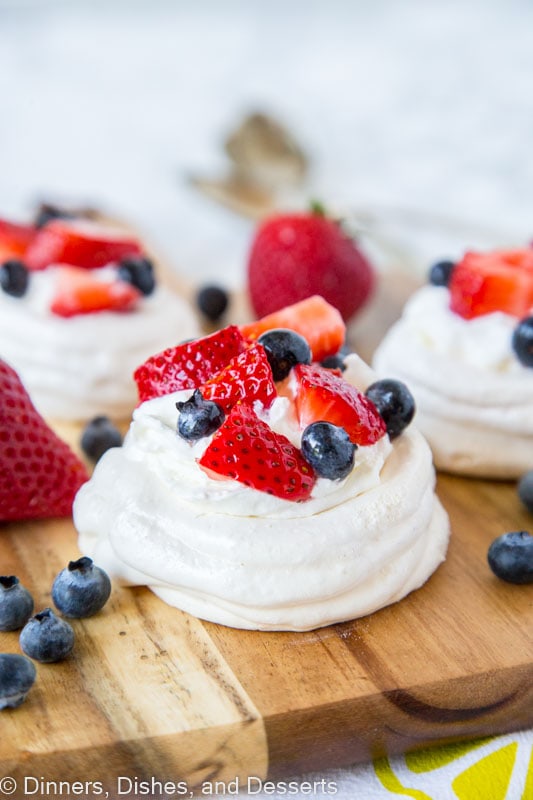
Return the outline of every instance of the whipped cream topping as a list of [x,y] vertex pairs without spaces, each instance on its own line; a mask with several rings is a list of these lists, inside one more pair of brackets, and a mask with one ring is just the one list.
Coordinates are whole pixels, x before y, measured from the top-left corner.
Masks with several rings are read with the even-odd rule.
[[[79,547],[124,584],[145,584],[168,603],[200,617],[234,627],[268,630],[306,630],[361,616],[396,601],[423,584],[444,558],[449,534],[448,519],[434,493],[434,474],[429,447],[414,426],[391,444],[387,435],[371,446],[357,448],[354,470],[342,481],[318,479],[310,499],[300,503],[280,499],[231,480],[212,480],[195,462],[211,440],[208,436],[192,445],[180,439],[176,431],[178,415],[175,403],[191,395],[188,390],[145,402],[136,410],[123,447],[108,451],[96,466],[92,479],[79,491],[74,507],[74,521],[79,533]],[[298,445],[301,436],[287,399],[279,397],[262,418]],[[362,389],[376,376],[353,354],[344,375]]]
[[413,393],[417,404],[417,425],[428,440],[433,450],[436,466],[444,470],[487,477],[516,477],[533,467],[533,370],[522,365],[512,350],[512,334],[519,320],[501,311],[466,320],[449,310],[449,293],[445,287],[426,286],[416,292],[406,305],[402,317],[389,331],[375,353],[373,365],[382,377],[395,377],[404,381]]
[[[105,414],[118,419],[129,417],[137,399],[136,387],[132,377],[135,368],[151,355],[186,338],[198,336],[200,332],[192,311],[183,299],[159,284],[151,296],[142,297],[134,310],[124,312],[104,311],[65,318],[53,314],[50,309],[58,268],[50,267],[45,270],[32,272],[27,293],[19,299],[0,291],[0,356],[16,369],[40,413],[49,419],[84,420],[98,414]],[[98,270],[99,277],[104,280],[116,279],[114,269],[105,267]]]

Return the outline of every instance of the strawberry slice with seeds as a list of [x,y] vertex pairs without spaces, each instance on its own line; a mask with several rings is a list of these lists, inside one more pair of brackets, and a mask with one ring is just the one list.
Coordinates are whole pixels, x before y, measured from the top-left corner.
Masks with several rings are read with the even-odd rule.
[[220,476],[233,479],[250,487],[276,496],[285,500],[302,501],[309,498],[316,479],[314,472],[301,453],[284,435],[275,432],[264,422],[260,420],[249,405],[238,403],[233,408],[223,424],[217,431],[198,462],[204,470],[213,472]]
[[247,343],[237,326],[230,325],[206,337],[177,345],[151,357],[136,369],[134,377],[137,384],[140,402],[171,393],[183,389],[196,388],[204,384],[227,365],[230,360],[245,350]]
[[533,307],[533,252],[530,247],[519,250],[497,251],[489,253],[480,253],[468,252],[454,268],[449,285],[451,310],[466,319],[470,319],[490,313],[500,311],[521,318],[526,317]]
[[142,254],[142,249],[138,241],[130,235],[126,235],[122,231],[90,221],[70,220],[58,218],[51,221],[38,230],[32,243],[25,254],[25,262],[30,269],[41,270],[52,264],[64,263],[88,269],[99,268],[118,261],[127,256]]
[[78,489],[89,477],[83,464],[64,442],[49,427],[34,407],[16,372],[7,364],[0,360],[0,450],[2,455],[0,463],[0,521],[9,521],[71,515],[73,499]]
[[295,399],[295,405],[300,427],[303,429],[313,422],[324,421],[343,427],[353,443],[360,445],[375,444],[386,432],[386,425],[373,403],[340,375],[319,365],[309,365],[299,364],[294,369],[298,387]]
[[263,333],[274,328],[287,328],[297,332],[306,339],[311,349],[314,361],[321,361],[328,356],[336,354],[344,343],[346,328],[339,311],[317,294],[292,305],[287,306],[254,322],[241,326],[242,334],[250,339],[255,340]]
[[75,267],[63,267],[58,269],[58,276],[55,293],[50,306],[52,313],[62,317],[70,317],[78,315],[103,311],[128,311],[134,308],[142,296],[140,291],[131,284],[120,280],[104,281],[90,271]]
[[204,399],[217,402],[227,414],[239,399],[251,404],[255,401],[260,401],[265,409],[270,407],[277,394],[270,365],[263,346],[256,342],[234,358],[218,373],[201,387],[201,392]]

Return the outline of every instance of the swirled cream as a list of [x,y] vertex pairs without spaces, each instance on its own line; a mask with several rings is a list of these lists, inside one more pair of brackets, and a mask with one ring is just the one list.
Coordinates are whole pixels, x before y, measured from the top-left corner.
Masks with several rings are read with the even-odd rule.
[[533,370],[521,365],[513,351],[511,341],[517,318],[501,312],[494,312],[467,320],[449,310],[449,293],[445,287],[427,286],[415,293],[405,307],[402,317],[389,331],[375,353],[374,366],[381,376],[396,377],[408,385],[417,403],[417,424],[432,448],[436,466],[447,471],[484,477],[511,478],[519,476],[533,466]]
[[[101,413],[119,419],[129,417],[137,399],[136,387],[132,377],[134,369],[148,356],[178,342],[182,339],[199,335],[199,329],[192,311],[183,299],[159,284],[151,296],[141,297],[135,309],[127,312],[102,311],[65,318],[51,313],[50,308],[57,268],[51,266],[45,270],[31,272],[28,292],[21,299],[0,291],[0,355],[16,369],[40,412],[49,419],[66,420],[84,420]],[[113,279],[115,271],[105,267],[98,270],[99,277]]]
[[[239,628],[267,630],[307,630],[365,615],[400,599],[423,584],[445,557],[449,533],[448,519],[434,493],[435,478],[429,446],[413,426],[392,443],[386,435],[373,445],[357,448],[354,470],[341,481],[317,480],[310,499],[298,504],[266,494],[229,479],[213,480],[195,463],[210,441],[208,436],[191,445],[176,434],[177,417],[176,402],[187,398],[191,391],[182,391],[145,402],[135,410],[132,423],[122,448],[109,450],[98,463],[92,478],[78,493],[74,507],[74,521],[79,533],[79,547],[118,580],[131,585],[146,584],[166,602],[204,619]],[[278,397],[262,419],[299,446],[300,433],[286,397]],[[363,389],[375,376],[354,354],[347,359],[346,379]]]

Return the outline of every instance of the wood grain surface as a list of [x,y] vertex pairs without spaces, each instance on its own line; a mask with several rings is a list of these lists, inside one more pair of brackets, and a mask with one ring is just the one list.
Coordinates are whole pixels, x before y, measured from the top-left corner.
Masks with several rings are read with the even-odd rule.
[[[423,587],[400,602],[365,618],[307,633],[273,633],[242,631],[200,621],[168,606],[144,588],[114,588],[108,606],[92,619],[73,622],[77,643],[70,657],[60,664],[38,665],[38,680],[22,707],[0,712],[0,773],[21,781],[28,775],[56,781],[102,781],[113,798],[118,776],[188,782],[191,790],[209,780],[285,777],[456,740],[509,731],[533,724],[533,587],[509,585],[492,576],[485,557],[490,542],[505,530],[532,529],[532,518],[520,504],[513,483],[479,481],[440,474],[437,491],[452,519],[452,537],[447,560]],[[16,574],[34,595],[37,610],[51,604],[50,591],[54,576],[69,560],[78,557],[77,540],[71,519],[0,525],[0,574]],[[0,633],[0,652],[19,652],[18,633]]]
[[[200,621],[167,606],[146,589],[115,588],[107,608],[92,619],[73,622],[77,639],[74,653],[63,663],[38,666],[38,680],[22,707],[1,713],[0,755],[1,770],[21,781],[25,775],[41,775],[50,780],[105,780],[111,788],[118,775],[187,780],[193,787],[208,779],[230,781],[239,776],[278,777],[350,763],[448,741],[513,730],[533,724],[533,588],[503,583],[492,575],[485,560],[488,543],[504,530],[531,527],[531,519],[519,504],[514,485],[440,476],[437,490],[451,516],[453,533],[447,560],[424,587],[397,604],[362,619],[307,633],[273,633],[242,631]],[[55,574],[79,552],[71,520],[4,525],[0,532],[0,573],[17,575],[34,594],[37,609],[51,604],[50,589]],[[0,633],[0,652],[19,652],[17,633]]]

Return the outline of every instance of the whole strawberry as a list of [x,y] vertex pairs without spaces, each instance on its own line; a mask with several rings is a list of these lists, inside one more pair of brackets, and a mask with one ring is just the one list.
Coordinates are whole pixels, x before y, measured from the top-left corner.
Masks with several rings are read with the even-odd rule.
[[70,515],[75,494],[88,477],[85,467],[68,446],[49,427],[34,407],[16,372],[0,359],[0,522],[18,520]]
[[252,245],[248,263],[248,286],[251,303],[256,315],[260,317],[316,294],[320,295],[332,305],[338,309],[345,321],[350,319],[369,299],[375,284],[375,275],[372,266],[339,224],[325,215],[318,206],[313,212],[277,215],[267,220],[259,227]]

